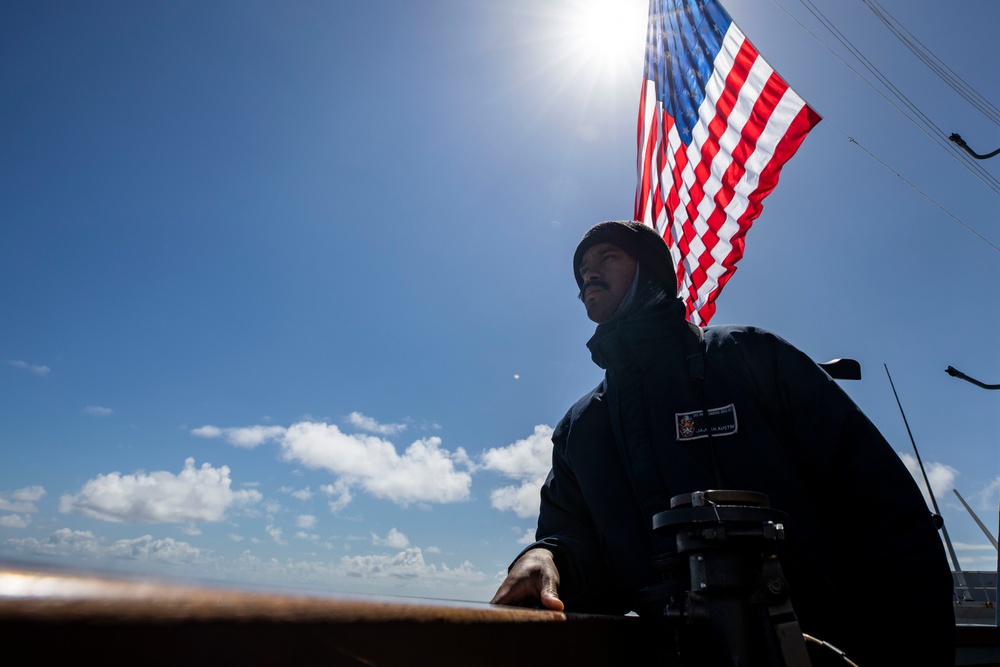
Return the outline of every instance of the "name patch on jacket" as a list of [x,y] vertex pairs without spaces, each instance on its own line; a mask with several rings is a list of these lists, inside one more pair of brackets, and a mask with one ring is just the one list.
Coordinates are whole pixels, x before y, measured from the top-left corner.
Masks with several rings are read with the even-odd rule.
[[712,437],[732,435],[737,432],[737,419],[734,403],[723,407],[709,409],[707,419],[701,410],[675,414],[676,436],[679,441],[707,438],[709,434],[709,425],[711,425],[711,433]]

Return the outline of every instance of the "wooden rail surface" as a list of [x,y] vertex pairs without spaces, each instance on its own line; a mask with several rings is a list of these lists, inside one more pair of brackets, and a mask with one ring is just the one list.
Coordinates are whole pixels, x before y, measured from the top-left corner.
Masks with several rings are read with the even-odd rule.
[[245,592],[64,574],[0,569],[0,654],[23,656],[35,664],[86,664],[90,657],[100,664],[187,665],[328,665],[332,666],[509,665],[595,665],[640,664],[655,649],[638,618],[577,615],[537,610],[468,605],[461,607],[442,604],[333,599]]
[[[0,567],[0,645],[5,664],[86,664],[92,660],[104,665],[258,665],[399,666],[446,665],[519,666],[674,665],[674,659],[666,654],[669,641],[650,632],[645,623],[634,617],[598,616],[512,608],[423,602],[388,602],[269,594]],[[958,626],[958,665],[1000,666],[1000,629],[994,626]]]

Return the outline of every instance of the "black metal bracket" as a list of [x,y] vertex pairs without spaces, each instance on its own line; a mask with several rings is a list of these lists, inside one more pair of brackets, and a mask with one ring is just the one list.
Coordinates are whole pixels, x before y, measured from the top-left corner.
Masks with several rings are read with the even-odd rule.
[[948,137],[953,142],[963,149],[975,158],[981,160],[991,158],[999,154],[1000,154],[1000,148],[990,153],[983,155],[974,152],[962,138],[959,134],[954,133]]
[[1000,389],[1000,384],[986,384],[968,376],[960,371],[948,365],[946,372],[953,377],[963,379],[982,388],[992,390],[996,390]]

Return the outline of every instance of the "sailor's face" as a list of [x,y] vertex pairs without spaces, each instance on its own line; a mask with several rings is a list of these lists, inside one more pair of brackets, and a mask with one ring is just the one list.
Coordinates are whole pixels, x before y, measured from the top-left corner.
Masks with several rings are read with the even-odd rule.
[[583,280],[582,297],[589,318],[596,323],[605,322],[614,315],[623,299],[630,289],[636,273],[636,261],[622,249],[610,243],[596,243],[583,254],[580,265],[580,274]]

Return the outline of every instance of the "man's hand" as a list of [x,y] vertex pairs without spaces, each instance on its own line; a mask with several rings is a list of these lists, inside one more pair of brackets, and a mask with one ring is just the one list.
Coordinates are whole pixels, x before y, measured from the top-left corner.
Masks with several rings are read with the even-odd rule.
[[565,606],[558,596],[558,589],[560,581],[559,573],[555,564],[552,552],[543,548],[535,548],[524,553],[514,564],[492,600],[491,604],[527,606],[537,601],[545,608],[561,612]]

